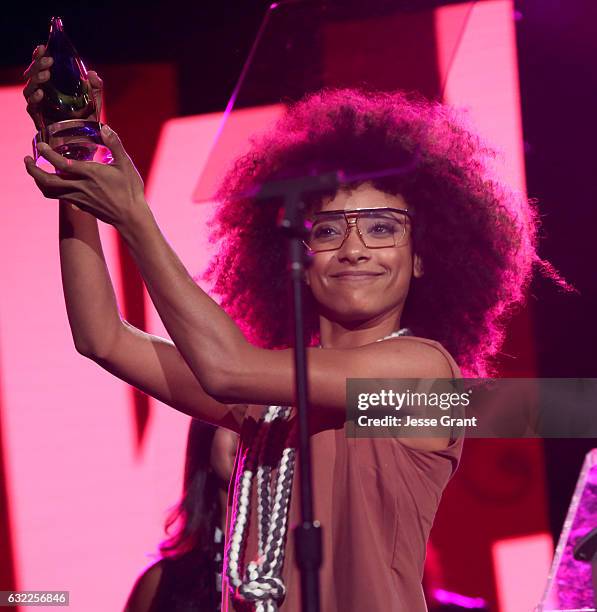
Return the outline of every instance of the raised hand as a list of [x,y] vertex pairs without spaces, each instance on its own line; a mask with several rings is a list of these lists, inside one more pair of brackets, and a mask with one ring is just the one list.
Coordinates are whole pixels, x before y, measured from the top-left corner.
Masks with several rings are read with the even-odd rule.
[[117,134],[105,124],[101,131],[102,140],[112,153],[114,163],[108,164],[68,159],[55,152],[46,144],[39,145],[40,154],[56,168],[56,174],[45,171],[38,167],[29,155],[24,160],[27,171],[33,178],[36,184],[45,197],[55,199],[63,199],[73,203],[83,210],[121,230],[125,229],[129,223],[149,211],[144,195],[144,184],[132,161],[126,152]]
[[[34,50],[32,61],[28,68],[25,71],[23,75],[27,82],[23,90],[23,94],[27,102],[27,110],[38,130],[43,127],[43,122],[41,117],[40,106],[44,94],[42,86],[50,77],[50,72],[53,62],[53,58],[45,56],[46,48],[44,45],[40,45]],[[103,81],[95,71],[88,71],[88,76],[92,92],[96,105],[98,116],[94,114],[90,115],[89,119],[94,120],[99,120],[99,116],[101,112],[102,101]]]

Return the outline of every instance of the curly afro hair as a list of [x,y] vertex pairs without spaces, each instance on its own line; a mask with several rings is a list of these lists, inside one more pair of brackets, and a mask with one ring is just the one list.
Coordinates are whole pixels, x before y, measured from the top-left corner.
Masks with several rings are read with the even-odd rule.
[[[423,259],[424,275],[412,282],[400,324],[419,336],[437,340],[450,352],[467,376],[485,376],[493,374],[492,361],[503,341],[505,324],[515,305],[522,301],[535,263],[547,275],[566,285],[553,269],[537,255],[538,216],[534,204],[495,179],[490,171],[495,154],[467,126],[462,116],[450,107],[402,92],[384,93],[347,89],[318,91],[289,106],[271,132],[253,139],[250,151],[238,159],[228,172],[217,195],[219,205],[211,224],[211,240],[221,243],[205,274],[229,315],[237,321],[250,341],[265,348],[285,348],[293,345],[287,277],[287,246],[276,224],[281,202],[254,196],[267,181],[339,170],[355,178],[342,188],[352,188],[367,180],[376,188],[390,194],[401,194],[414,208],[413,249]],[[306,323],[311,345],[318,343],[319,321],[314,297],[307,295]],[[325,194],[321,192],[307,202],[313,209]],[[398,174],[390,169],[407,168]]]

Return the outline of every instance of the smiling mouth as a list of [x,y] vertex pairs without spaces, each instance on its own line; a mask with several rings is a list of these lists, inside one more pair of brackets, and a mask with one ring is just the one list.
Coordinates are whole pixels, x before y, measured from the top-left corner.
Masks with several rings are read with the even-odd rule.
[[383,275],[380,273],[353,272],[352,272],[346,272],[333,275],[330,276],[337,280],[345,281],[356,280],[369,280],[377,278]]

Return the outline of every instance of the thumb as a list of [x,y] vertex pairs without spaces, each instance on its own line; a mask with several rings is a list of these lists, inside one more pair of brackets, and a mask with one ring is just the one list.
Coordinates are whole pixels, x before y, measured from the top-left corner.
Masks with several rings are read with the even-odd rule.
[[103,87],[103,81],[99,76],[97,72],[89,69],[88,74],[88,78],[91,85],[93,89],[97,89],[101,90]]
[[111,129],[107,124],[103,124],[101,128],[101,136],[104,143],[110,150],[112,153],[113,158],[116,163],[128,162],[130,159],[123,146],[121,141],[116,132]]
[[90,70],[88,72],[88,76],[91,87],[92,94],[96,105],[96,116],[99,118],[101,115],[102,102],[103,82],[97,73],[97,72]]

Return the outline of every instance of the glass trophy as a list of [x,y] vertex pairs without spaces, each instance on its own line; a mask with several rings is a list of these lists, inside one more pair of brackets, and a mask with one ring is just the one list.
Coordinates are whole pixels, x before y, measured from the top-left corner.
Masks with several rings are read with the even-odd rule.
[[592,449],[585,458],[555,553],[543,599],[535,612],[596,612],[596,598],[594,585],[597,575],[597,555],[595,555],[595,529],[597,525],[597,449]]
[[69,159],[107,163],[112,161],[109,149],[104,145],[101,138],[97,104],[88,77],[86,67],[66,34],[61,17],[52,17],[50,27],[50,31],[45,55],[53,58],[54,62],[50,69],[50,79],[41,85],[44,95],[40,105],[40,128],[33,141],[33,151],[36,162],[40,159],[38,144],[44,142],[61,155]]

